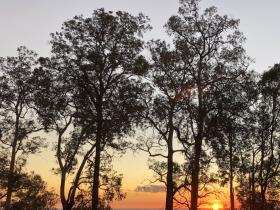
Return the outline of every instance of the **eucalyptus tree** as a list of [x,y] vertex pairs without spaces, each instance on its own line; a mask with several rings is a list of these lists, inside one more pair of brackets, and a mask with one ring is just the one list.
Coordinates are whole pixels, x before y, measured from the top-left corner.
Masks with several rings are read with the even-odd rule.
[[84,126],[91,125],[92,144],[96,145],[95,146],[94,156],[90,156],[94,162],[94,171],[92,179],[92,209],[97,209],[99,201],[100,173],[100,169],[101,155],[104,150],[122,150],[127,144],[123,137],[132,132],[135,114],[135,112],[139,109],[137,101],[137,90],[133,87],[137,79],[132,75],[135,73],[141,73],[146,64],[145,60],[140,54],[143,48],[143,42],[140,37],[151,27],[147,24],[148,18],[141,14],[137,16],[133,16],[126,12],[119,11],[115,13],[111,11],[107,12],[103,9],[99,9],[94,11],[91,17],[77,16],[63,24],[60,32],[53,33],[51,42],[52,50],[51,60],[53,68],[58,70],[69,81],[71,81],[73,91],[75,91],[75,99],[76,107],[80,110],[77,114],[78,123]]
[[33,74],[36,63],[36,54],[25,47],[19,47],[17,51],[19,55],[12,57],[0,58],[0,119],[1,143],[1,151],[8,159],[7,185],[5,199],[6,197],[5,206],[5,210],[10,210],[12,195],[15,190],[14,185],[14,179],[21,170],[25,163],[27,155],[36,153],[44,143],[43,139],[33,135],[42,129],[42,128],[36,119],[37,116],[33,108],[34,102],[34,92],[35,90],[33,85],[34,81]]
[[260,83],[261,89],[261,100],[260,105],[261,111],[259,121],[260,128],[259,131],[259,136],[261,144],[260,149],[259,177],[258,177],[260,189],[261,205],[261,209],[267,209],[266,205],[270,202],[268,199],[276,200],[278,193],[276,192],[279,187],[280,169],[280,141],[279,137],[280,125],[280,64],[275,64],[270,70],[263,73]]
[[[178,190],[174,178],[174,167],[176,164],[174,160],[174,156],[176,152],[183,152],[182,148],[178,147],[179,143],[176,133],[179,133],[180,125],[184,123],[185,119],[185,114],[184,110],[181,106],[183,98],[186,93],[188,84],[188,75],[181,62],[180,56],[176,50],[171,48],[165,41],[156,40],[149,42],[149,46],[151,57],[151,62],[149,70],[146,73],[146,78],[149,82],[143,92],[142,101],[143,107],[145,107],[144,111],[140,113],[141,118],[144,119],[144,128],[149,129],[154,133],[140,139],[142,141],[137,144],[137,148],[148,153],[152,157],[159,157],[165,161],[163,163],[155,162],[149,167],[158,175],[156,180],[165,183],[167,189],[166,193],[165,210],[172,210],[174,197]],[[184,186],[188,184],[185,182]],[[183,136],[178,137],[183,138]]]
[[[279,195],[278,191],[279,185],[280,154],[279,141],[279,94],[280,86],[279,79],[280,71],[279,64],[275,64],[271,69],[262,74],[258,85],[259,93],[258,102],[254,111],[254,122],[252,126],[251,139],[251,155],[247,164],[247,183],[248,187],[246,199],[243,200],[243,206],[249,209],[261,209],[261,210],[269,208],[273,206]],[[247,190],[240,188],[240,194]]]
[[17,185],[17,189],[15,193],[15,198],[11,206],[11,210],[19,210],[17,209],[26,210],[54,210],[57,203],[57,196],[54,192],[47,189],[47,183],[43,180],[42,180],[41,176],[36,174],[33,172],[29,174],[27,173],[22,173],[17,181],[16,180]]
[[[34,71],[34,77],[36,80],[33,86],[36,86],[35,99],[35,107],[42,125],[44,125],[45,131],[53,135],[56,141],[54,143],[55,156],[58,164],[58,168],[54,168],[53,172],[60,176],[60,199],[63,209],[64,210],[71,210],[75,204],[77,193],[80,188],[88,159],[92,154],[96,145],[91,142],[91,125],[85,125],[78,123],[82,119],[77,119],[77,114],[79,111],[75,103],[75,92],[72,88],[72,83],[68,81],[64,75],[52,66],[53,64],[51,60],[47,58],[39,58],[40,65],[41,66]],[[69,189],[67,189],[67,183],[71,183]]]
[[279,64],[275,64],[270,70],[266,71],[260,76],[257,87],[258,93],[257,100],[251,114],[251,120],[247,124],[250,129],[248,129],[248,140],[244,140],[248,143],[244,148],[243,154],[244,160],[240,172],[240,176],[237,181],[238,183],[238,197],[243,209],[250,209],[248,210],[258,209],[262,210],[274,207],[277,202],[279,194],[279,168],[280,164],[279,149],[279,94],[280,86],[279,79],[280,71]]
[[201,162],[201,157],[207,154],[206,149],[206,145],[211,139],[206,140],[208,131],[212,125],[207,123],[212,116],[216,115],[218,110],[228,109],[227,108],[231,101],[218,100],[219,96],[227,93],[226,85],[230,85],[242,80],[246,72],[248,60],[244,49],[242,45],[244,41],[244,37],[238,29],[239,20],[230,18],[226,15],[220,16],[215,7],[206,8],[203,12],[200,12],[198,0],[181,0],[178,15],[172,16],[166,25],[168,32],[173,38],[174,45],[186,70],[189,77],[190,93],[185,99],[186,104],[190,121],[189,126],[192,138],[194,145],[189,149],[192,153],[190,161],[191,165],[191,210],[197,210],[198,206],[199,176],[203,165]]
[[208,139],[212,139],[210,143],[219,168],[220,182],[222,186],[229,184],[229,193],[230,209],[235,210],[235,200],[234,183],[236,180],[238,173],[242,173],[244,154],[248,152],[245,150],[250,150],[250,121],[252,116],[251,111],[257,101],[256,78],[255,73],[251,72],[236,84],[226,84],[229,89],[226,94],[219,97],[222,102],[231,101],[228,105],[227,109],[218,111],[217,115],[211,118],[209,123],[211,126],[208,133]]

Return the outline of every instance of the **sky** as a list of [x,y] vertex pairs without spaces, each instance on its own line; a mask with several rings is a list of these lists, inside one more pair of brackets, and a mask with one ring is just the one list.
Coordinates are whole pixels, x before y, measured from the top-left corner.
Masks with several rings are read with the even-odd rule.
[[[62,22],[73,17],[75,15],[83,14],[86,16],[91,14],[93,10],[103,7],[107,10],[124,10],[134,14],[141,12],[150,17],[153,30],[145,36],[146,41],[152,38],[167,38],[163,26],[169,17],[176,13],[179,5],[177,0],[78,0],[0,0],[0,57],[15,55],[16,49],[19,46],[24,45],[35,51],[41,56],[48,56],[50,49],[49,43],[50,38],[49,34],[60,29]],[[216,5],[220,14],[227,14],[233,17],[240,19],[240,29],[244,34],[247,39],[245,46],[247,53],[254,61],[249,68],[261,72],[266,70],[275,63],[279,62],[280,58],[279,50],[280,48],[280,29],[279,25],[280,15],[279,11],[280,5],[280,0],[274,0],[264,1],[262,0],[203,0],[201,4],[204,7]],[[147,180],[151,177],[151,173],[148,169],[147,162],[147,155],[143,153],[134,154],[129,152],[113,164],[119,172],[124,174],[124,189],[128,192],[128,196],[125,201],[115,204],[116,207],[125,207],[129,208],[136,207],[140,208],[145,207],[162,207],[163,203],[164,193],[151,193],[135,192],[134,190],[137,186],[141,186],[147,184]],[[49,148],[49,150],[30,158],[29,163],[30,170],[34,170],[41,174],[51,187],[57,187],[59,178],[51,173],[51,168],[55,166],[54,154]],[[54,140],[54,136],[46,135],[50,140]],[[148,202],[153,199],[153,203]]]

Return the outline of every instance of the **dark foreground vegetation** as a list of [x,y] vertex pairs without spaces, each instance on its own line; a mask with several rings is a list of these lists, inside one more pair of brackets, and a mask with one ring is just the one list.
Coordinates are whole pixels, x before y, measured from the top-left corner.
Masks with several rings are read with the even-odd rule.
[[[230,209],[233,210],[237,198],[243,210],[259,210],[276,209],[279,204],[280,152],[279,126],[280,118],[280,65],[276,64],[270,69],[261,74],[249,70],[250,59],[243,48],[245,38],[238,28],[239,20],[219,15],[215,6],[201,11],[198,0],[181,0],[178,14],[168,19],[165,28],[172,41],[156,40],[144,42],[142,38],[145,32],[151,30],[148,18],[142,14],[136,16],[120,11],[114,13],[103,9],[95,10],[91,17],[77,16],[63,23],[61,30],[51,34],[51,52],[49,57],[40,57],[25,47],[18,47],[18,56],[12,57],[0,58],[0,205],[6,210],[29,210],[52,209],[60,200],[63,210],[102,209],[110,209],[111,201],[124,199],[126,195],[121,188],[123,176],[112,169],[112,161],[115,155],[123,154],[128,149],[146,151],[150,156],[149,167],[155,173],[154,181],[163,183],[166,187],[166,210],[171,210],[176,206],[195,210],[211,196],[223,194],[215,186],[225,186],[229,193]],[[26,172],[25,166],[29,155],[38,153],[48,147],[48,140],[41,137],[44,132],[53,134],[55,141],[53,151],[57,161],[57,167],[52,171],[60,177],[60,190],[57,196],[35,172]],[[137,141],[129,142],[127,137],[134,136]],[[71,183],[68,188],[65,183]]]

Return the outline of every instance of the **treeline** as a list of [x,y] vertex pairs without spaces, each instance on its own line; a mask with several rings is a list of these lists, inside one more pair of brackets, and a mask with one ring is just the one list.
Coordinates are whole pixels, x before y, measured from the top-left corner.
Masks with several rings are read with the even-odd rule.
[[[148,166],[154,173],[155,181],[163,183],[166,187],[166,210],[171,210],[176,206],[196,210],[210,196],[220,194],[213,186],[218,185],[225,187],[228,191],[231,210],[235,208],[235,202],[237,198],[243,210],[264,210],[277,208],[279,196],[280,148],[279,124],[280,120],[280,65],[276,64],[269,70],[261,74],[248,70],[250,60],[243,47],[245,38],[239,30],[239,20],[218,14],[214,6],[201,11],[198,0],[181,0],[178,14],[170,17],[164,27],[172,42],[161,40],[152,40],[144,43],[143,35],[151,29],[149,18],[141,14],[134,16],[126,12],[118,11],[114,13],[103,9],[95,10],[91,17],[77,16],[63,23],[61,30],[51,34],[51,54],[47,57],[40,57],[25,47],[18,47],[18,56],[12,57],[0,58],[0,204],[6,210],[25,210],[53,209],[59,199],[64,210],[110,209],[110,201],[124,199],[126,195],[121,188],[123,176],[112,169],[112,160],[115,154],[123,153],[129,149],[144,151],[152,158]],[[48,189],[41,177],[33,172],[25,172],[25,166],[29,156],[47,148],[48,140],[41,137],[43,132],[51,133],[55,142],[53,149],[58,167],[52,170],[60,177],[60,190],[58,195]],[[137,141],[130,142],[128,136],[133,136]]]

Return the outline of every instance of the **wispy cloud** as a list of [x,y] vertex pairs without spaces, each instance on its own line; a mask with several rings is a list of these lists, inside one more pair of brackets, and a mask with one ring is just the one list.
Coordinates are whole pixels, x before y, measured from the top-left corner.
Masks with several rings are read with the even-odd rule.
[[144,186],[137,186],[135,190],[137,192],[151,192],[155,193],[160,192],[164,192],[166,191],[166,187],[161,185],[146,185]]

